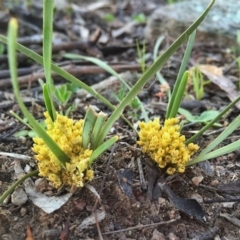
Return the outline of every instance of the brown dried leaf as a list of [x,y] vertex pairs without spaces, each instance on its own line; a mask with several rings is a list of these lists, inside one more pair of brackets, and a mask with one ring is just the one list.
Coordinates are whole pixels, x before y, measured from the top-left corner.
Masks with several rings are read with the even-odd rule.
[[[222,68],[216,67],[218,66],[208,65],[197,65],[198,69],[205,75],[207,76],[209,80],[210,80],[220,88],[227,93],[228,98],[232,101],[233,101],[239,96],[239,92],[236,89],[236,87],[230,79],[224,76],[223,77],[223,73]],[[240,109],[240,103],[238,103],[237,102],[236,107]]]
[[34,240],[31,230],[30,225],[27,225],[26,230],[26,240]]

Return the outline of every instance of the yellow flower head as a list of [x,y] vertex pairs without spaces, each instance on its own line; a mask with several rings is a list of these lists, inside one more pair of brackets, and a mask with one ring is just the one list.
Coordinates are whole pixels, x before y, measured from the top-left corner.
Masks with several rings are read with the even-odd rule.
[[198,145],[191,143],[185,146],[185,136],[179,134],[180,127],[178,124],[179,120],[177,118],[173,118],[165,120],[164,124],[165,125],[161,126],[158,118],[156,118],[152,121],[147,122],[149,123],[141,122],[139,124],[140,129],[139,134],[139,139],[138,144],[142,147],[142,151],[150,156],[157,164],[161,168],[167,168],[166,172],[171,175],[176,172],[184,173],[185,169],[185,164],[189,161],[191,156],[199,149]]
[[82,148],[82,136],[84,120],[81,120],[74,122],[74,120],[67,117],[61,115],[57,113],[57,118],[53,123],[47,111],[44,114],[46,118],[45,122],[47,126],[47,132],[51,137],[57,144],[66,154],[71,160],[70,162],[66,163],[66,167],[63,167],[59,160],[55,156],[47,146],[42,138],[37,137],[33,138],[34,144],[32,149],[36,155],[35,156],[38,163],[39,171],[39,175],[46,178],[53,183],[53,184],[58,189],[62,184],[79,187],[82,187],[86,181],[90,181],[94,178],[94,174],[93,170],[89,169],[89,160],[92,154],[92,150]]

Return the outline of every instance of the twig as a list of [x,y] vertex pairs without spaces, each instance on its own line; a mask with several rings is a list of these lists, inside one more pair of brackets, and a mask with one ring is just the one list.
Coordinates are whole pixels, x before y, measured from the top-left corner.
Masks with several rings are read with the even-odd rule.
[[102,234],[105,235],[110,234],[114,234],[127,231],[133,230],[141,228],[154,227],[160,225],[169,224],[174,222],[180,219],[181,218],[178,218],[174,219],[167,221],[156,223],[148,224],[140,226],[129,227],[129,228],[119,230],[106,232]]
[[147,190],[147,186],[144,176],[142,166],[140,157],[137,157],[137,160],[139,172],[140,180],[142,187],[143,190]]
[[[70,65],[68,66],[62,67],[64,70],[75,76],[78,75],[82,75],[95,74],[103,73],[107,72],[100,67],[96,66],[78,66]],[[40,78],[44,79],[45,75],[44,72],[37,72],[24,76],[18,78],[19,84],[19,85],[23,84],[27,84],[27,83],[36,81]],[[136,65],[113,65],[109,66],[112,67],[116,72],[133,71],[138,71],[142,70],[139,64],[134,64]],[[11,84],[11,79],[7,78],[9,79],[4,79],[0,80],[0,87],[9,87]],[[59,75],[55,73],[52,73],[52,77],[55,77]]]
[[[68,51],[76,49],[81,50],[88,53],[92,56],[98,57],[97,56],[101,55],[101,53],[93,42],[87,42],[79,41],[77,42],[64,42],[59,44],[53,45],[53,50],[52,48],[53,53],[55,53],[64,50]],[[17,59],[20,61],[21,59],[21,61],[28,58],[29,57],[25,55],[20,53],[17,55]],[[0,58],[0,63],[7,62],[8,58],[8,56],[6,55],[1,55]],[[34,52],[40,55],[42,55],[42,49],[40,48],[38,49],[34,49]]]

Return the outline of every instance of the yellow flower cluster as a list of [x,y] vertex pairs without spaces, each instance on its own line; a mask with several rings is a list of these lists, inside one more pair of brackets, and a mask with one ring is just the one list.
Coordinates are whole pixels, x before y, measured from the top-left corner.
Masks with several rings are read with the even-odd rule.
[[63,184],[71,186],[82,187],[85,181],[91,181],[94,177],[94,171],[89,169],[89,159],[92,154],[92,150],[82,148],[82,135],[84,120],[81,120],[74,122],[74,120],[62,115],[57,114],[56,120],[53,123],[47,111],[44,114],[46,118],[45,122],[47,126],[47,132],[51,137],[66,154],[72,161],[66,163],[66,167],[63,167],[59,160],[55,156],[47,146],[42,138],[37,137],[33,138],[34,144],[32,150],[36,153],[35,157],[38,162],[39,171],[39,175],[46,178],[53,183],[53,184],[57,189]]
[[140,130],[139,133],[139,139],[138,144],[142,147],[142,151],[147,154],[157,163],[160,168],[167,168],[167,174],[171,175],[176,172],[184,173],[185,169],[185,165],[189,160],[192,155],[199,149],[198,145],[191,143],[186,146],[184,142],[185,142],[185,136],[180,134],[180,126],[178,125],[179,121],[177,118],[173,118],[165,120],[164,126],[160,126],[159,118],[155,118],[154,121],[149,121],[148,123],[142,122],[139,123]]

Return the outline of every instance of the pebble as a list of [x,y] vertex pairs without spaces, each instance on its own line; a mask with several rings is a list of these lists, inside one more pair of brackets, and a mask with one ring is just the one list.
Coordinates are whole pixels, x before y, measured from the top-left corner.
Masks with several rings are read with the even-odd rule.
[[216,179],[212,181],[211,181],[210,185],[213,186],[217,186],[219,183],[220,182]]
[[168,211],[168,215],[170,220],[175,219],[176,219],[176,211],[174,210],[170,210],[172,211]]
[[223,202],[222,204],[223,208],[229,208],[229,209],[233,208],[234,204],[236,203],[234,202]]
[[180,240],[178,236],[177,236],[173,233],[169,233],[168,235],[168,239],[171,240]]
[[23,189],[21,188],[17,188],[13,193],[11,196],[11,202],[15,205],[20,206],[26,203],[28,199],[27,195]]
[[196,176],[198,177],[194,177],[193,176],[192,181],[195,186],[199,186],[199,185],[202,181],[204,178],[203,176]]
[[27,164],[24,169],[25,172],[28,173],[31,171],[31,167]]
[[156,229],[154,229],[153,234],[151,240],[166,240],[165,236],[160,232]]
[[158,200],[158,204],[162,204],[166,202],[166,199],[164,198],[159,197]]
[[20,212],[21,216],[25,216],[27,212],[27,209],[25,208],[21,208]]

